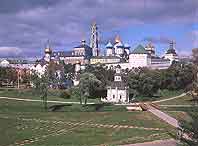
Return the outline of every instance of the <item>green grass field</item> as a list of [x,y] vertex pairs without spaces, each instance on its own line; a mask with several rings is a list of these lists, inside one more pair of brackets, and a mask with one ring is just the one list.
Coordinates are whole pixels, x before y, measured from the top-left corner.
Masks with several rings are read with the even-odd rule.
[[[0,99],[0,145],[3,146],[13,145],[44,146],[58,146],[62,145],[67,146],[85,146],[104,145],[113,146],[123,144],[134,143],[148,141],[172,138],[171,133],[175,133],[175,129],[171,127],[157,118],[151,114],[147,112],[128,112],[120,110],[122,107],[104,107],[103,111],[93,112],[46,112],[43,110],[42,103],[36,102],[32,102],[14,101],[10,100]],[[109,112],[111,108],[112,112]],[[52,104],[47,105],[51,106]]]
[[[36,94],[36,92],[32,89],[18,89],[10,88],[8,89],[4,88],[0,88],[0,96],[3,97],[10,97],[17,98],[32,99],[39,100],[41,99],[40,95]],[[80,101],[76,98],[72,98],[66,99],[60,97],[61,93],[65,92],[64,91],[64,90],[55,89],[51,89],[50,91],[49,89],[48,96],[48,100],[62,101],[71,102],[78,102]],[[89,102],[99,103],[100,102],[99,99],[88,99],[88,103]]]
[[185,95],[187,96],[185,96],[171,100],[167,101],[164,101],[159,104],[164,105],[193,105],[192,98],[192,97]]

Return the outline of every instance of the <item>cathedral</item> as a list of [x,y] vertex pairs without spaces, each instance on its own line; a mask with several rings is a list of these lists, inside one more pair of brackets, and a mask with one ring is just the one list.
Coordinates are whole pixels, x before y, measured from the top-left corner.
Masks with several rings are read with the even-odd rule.
[[45,48],[45,54],[43,58],[39,60],[36,64],[35,69],[43,72],[46,65],[51,60],[58,62],[62,61],[66,64],[74,64],[78,63],[83,69],[87,63],[93,65],[98,64],[102,64],[109,68],[115,68],[119,65],[123,69],[129,69],[141,67],[147,67],[153,69],[167,69],[171,65],[173,61],[178,61],[179,59],[177,54],[175,50],[175,42],[171,41],[168,49],[164,56],[162,57],[157,56],[155,52],[156,52],[155,47],[152,43],[149,43],[145,46],[141,45],[141,44],[132,49],[129,44],[123,42],[118,34],[113,42],[109,41],[105,47],[105,54],[100,54],[99,47],[99,37],[97,24],[95,22],[91,25],[90,38],[90,45],[87,44],[85,40],[82,40],[81,43],[69,51],[53,51],[48,42]]

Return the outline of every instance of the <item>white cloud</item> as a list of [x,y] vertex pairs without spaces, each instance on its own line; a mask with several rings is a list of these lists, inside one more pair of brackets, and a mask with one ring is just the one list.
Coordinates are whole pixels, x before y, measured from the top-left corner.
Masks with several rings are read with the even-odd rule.
[[0,52],[1,56],[3,56],[7,57],[20,55],[22,52],[22,50],[20,48],[16,47],[12,47],[2,46],[4,47],[0,47]]

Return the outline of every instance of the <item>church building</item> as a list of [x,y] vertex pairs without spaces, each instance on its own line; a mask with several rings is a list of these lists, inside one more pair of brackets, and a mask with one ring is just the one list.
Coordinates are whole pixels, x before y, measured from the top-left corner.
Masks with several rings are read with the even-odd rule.
[[116,68],[116,72],[114,76],[114,82],[111,83],[111,85],[107,87],[107,96],[106,98],[102,98],[101,101],[105,102],[118,103],[128,103],[129,101],[129,88],[127,84],[123,80],[122,72],[121,71],[121,67],[118,65]]

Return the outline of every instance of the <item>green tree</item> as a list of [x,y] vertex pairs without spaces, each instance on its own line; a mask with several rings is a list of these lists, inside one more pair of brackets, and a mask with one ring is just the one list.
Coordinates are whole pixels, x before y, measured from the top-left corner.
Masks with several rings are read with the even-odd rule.
[[[183,130],[183,132],[189,135],[191,139],[182,139],[182,141],[186,143],[190,146],[197,146],[198,144],[198,113],[198,107],[196,106],[194,107],[193,107],[187,112],[188,114],[191,118],[191,120],[182,120],[180,121],[180,125]],[[195,100],[195,96],[197,102],[198,92],[198,73],[196,69],[196,75],[197,75],[192,84],[192,87],[189,95]],[[198,49],[193,49],[193,61],[196,67],[197,69],[198,67]]]
[[99,87],[101,83],[101,81],[96,78],[96,76],[90,73],[84,73],[80,75],[80,81],[78,86],[81,94],[81,98],[83,95],[84,103],[85,104],[87,104],[87,101],[90,96],[91,92],[91,91],[95,90],[95,88]]
[[192,48],[192,60],[194,64],[198,65],[198,48],[194,48],[193,50]]
[[189,139],[185,139],[184,137],[182,138],[181,139],[182,142],[185,143],[190,146],[197,146],[198,144],[198,123],[197,125],[198,121],[198,107],[196,106],[195,106],[190,109],[192,110],[188,110],[187,113],[191,118],[190,120],[181,120],[180,122],[180,126],[183,132],[183,134],[185,134],[189,136],[191,138]]
[[60,66],[52,62],[50,62],[46,68],[45,72],[43,73],[45,74],[40,74],[42,75],[35,73],[37,72],[33,72],[31,78],[33,85],[34,88],[36,93],[40,95],[40,96],[43,101],[44,109],[47,110],[47,106],[48,92],[50,85],[51,87],[55,86],[56,88],[57,84],[61,81],[60,80],[56,74],[58,69],[59,70],[60,70]]
[[79,101],[81,105],[82,103],[82,92],[81,92],[79,87],[75,87],[75,86],[70,89],[71,90],[71,94],[73,98],[77,98]]
[[47,104],[48,94],[48,90],[50,83],[50,79],[48,71],[47,71],[42,75],[38,75],[37,73],[33,73],[31,79],[32,77],[33,88],[34,86],[35,92],[36,94],[40,95],[41,98],[43,102],[44,108],[46,111],[47,109]]
[[130,72],[128,76],[128,84],[130,89],[130,93],[133,98],[137,96],[142,96],[151,97],[159,90],[161,82],[160,81],[160,71],[156,70],[150,70],[146,68],[143,68],[138,70]]

